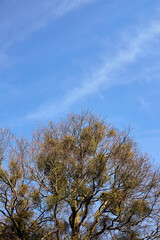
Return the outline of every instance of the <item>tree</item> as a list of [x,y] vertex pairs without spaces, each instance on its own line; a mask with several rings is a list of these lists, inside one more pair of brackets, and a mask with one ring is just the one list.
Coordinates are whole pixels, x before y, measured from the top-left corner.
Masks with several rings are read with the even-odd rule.
[[48,126],[39,128],[34,134],[32,144],[32,163],[30,166],[30,171],[34,172],[34,178],[37,188],[37,198],[35,198],[35,204],[44,211],[43,218],[50,221],[51,225],[51,229],[43,239],[49,239],[49,235],[58,240],[63,239],[67,239],[76,240],[81,239],[85,240],[94,239],[142,239],[160,239],[160,178],[159,169],[155,170],[150,161],[149,157],[140,152],[135,142],[129,135],[129,130],[119,131],[105,121],[89,112],[81,112],[81,114],[69,114],[66,119],[57,124],[50,122]]
[[29,151],[30,149],[28,141],[22,138],[17,138],[6,129],[0,129],[0,145],[1,155],[0,178],[0,239],[7,240],[18,240],[16,239],[27,240],[38,239],[38,236],[42,238],[45,232],[41,223],[43,214],[38,212],[35,205],[34,206],[33,198],[35,198],[35,193],[34,180],[32,177],[29,166]]

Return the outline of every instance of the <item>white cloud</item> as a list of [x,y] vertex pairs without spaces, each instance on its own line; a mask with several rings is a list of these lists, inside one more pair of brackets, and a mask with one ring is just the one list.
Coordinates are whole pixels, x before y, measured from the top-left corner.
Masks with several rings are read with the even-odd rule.
[[102,89],[117,85],[126,84],[131,80],[122,80],[118,78],[114,73],[128,66],[126,65],[133,63],[140,57],[144,56],[149,50],[153,43],[157,38],[160,34],[160,21],[154,21],[149,27],[138,32],[137,36],[134,38],[128,39],[128,43],[125,49],[119,49],[116,56],[110,60],[106,59],[103,65],[98,68],[91,73],[90,76],[86,77],[82,85],[78,88],[73,88],[65,97],[60,103],[48,103],[40,107],[38,110],[31,114],[28,114],[26,118],[29,119],[43,119],[52,117],[55,114],[62,112],[67,109],[73,104],[81,99],[97,92],[100,88]]
[[59,16],[64,14],[74,9],[76,9],[91,2],[93,2],[96,0],[63,0],[65,1],[61,1],[60,4],[58,4],[56,9],[54,9],[54,14]]
[[149,111],[150,109],[150,102],[142,97],[140,97],[140,110],[142,110]]
[[2,60],[1,55],[4,54],[9,47],[18,42],[24,40],[34,32],[40,29],[45,26],[51,22],[56,18],[61,16],[69,12],[79,8],[97,0],[60,0],[62,1],[56,0],[33,0],[35,1],[29,0],[6,0],[1,3],[0,12],[0,43],[1,47],[0,52],[0,63]]

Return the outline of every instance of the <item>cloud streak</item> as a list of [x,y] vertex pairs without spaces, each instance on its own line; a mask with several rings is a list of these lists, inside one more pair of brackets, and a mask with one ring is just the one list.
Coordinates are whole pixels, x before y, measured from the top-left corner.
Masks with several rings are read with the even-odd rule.
[[138,32],[137,36],[128,40],[127,47],[122,49],[121,47],[117,53],[117,55],[110,60],[106,59],[102,65],[102,66],[93,71],[90,76],[86,77],[83,83],[80,87],[71,89],[71,90],[60,103],[52,104],[54,103],[48,103],[41,106],[33,113],[29,113],[25,118],[29,120],[39,119],[43,119],[52,117],[55,114],[57,114],[66,110],[72,105],[76,102],[83,98],[91,95],[96,93],[101,89],[107,88],[112,86],[125,84],[129,82],[129,80],[121,80],[113,73],[127,67],[127,65],[134,63],[138,58],[144,56],[149,50],[153,43],[157,38],[160,34],[160,21],[156,21],[151,23],[149,27],[145,29]]
[[60,16],[65,14],[70,11],[74,10],[84,5],[88,4],[92,2],[95,2],[95,0],[71,0],[72,1],[68,0],[66,0],[62,1],[58,6],[57,4],[57,8],[58,9],[54,10],[54,14]]
[[6,0],[1,3],[0,14],[0,44],[1,48],[0,53],[0,63],[3,59],[2,58],[5,54],[8,48],[20,41],[24,40],[34,32],[42,28],[47,25],[55,19],[61,17],[65,14],[69,12],[79,8],[84,5],[97,1],[95,0],[60,0],[62,1],[56,0],[44,0],[46,1],[38,0],[33,1],[31,0],[26,1],[24,0]]

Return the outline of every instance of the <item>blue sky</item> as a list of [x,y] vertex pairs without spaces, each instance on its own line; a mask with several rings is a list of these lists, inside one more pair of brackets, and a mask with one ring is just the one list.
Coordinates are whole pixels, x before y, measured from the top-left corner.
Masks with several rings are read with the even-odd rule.
[[142,150],[147,152],[158,161],[160,154],[160,39],[160,1],[154,0],[64,0],[0,0],[0,7],[0,126],[9,128],[18,134],[28,135],[36,125],[36,121],[44,123],[48,120],[58,121],[68,113],[72,111],[78,112],[82,109],[91,109],[96,114],[100,114],[119,128],[130,125],[133,129],[132,133],[140,144]]

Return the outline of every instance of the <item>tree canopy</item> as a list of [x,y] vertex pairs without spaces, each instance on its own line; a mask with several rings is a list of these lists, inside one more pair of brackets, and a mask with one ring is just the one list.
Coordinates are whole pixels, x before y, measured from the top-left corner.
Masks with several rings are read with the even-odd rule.
[[50,122],[45,126],[40,127],[33,132],[32,140],[27,140],[23,138],[18,138],[14,136],[6,129],[1,129],[0,134],[0,155],[1,159],[0,174],[0,239],[20,239],[24,240],[35,239],[48,240],[52,239],[63,240],[89,240],[93,239],[124,240],[137,240],[160,239],[160,175],[159,168],[155,169],[150,160],[147,154],[142,154],[137,144],[131,136],[129,130],[120,131],[104,120],[90,112],[82,112],[79,114],[71,113],[63,120],[58,124]]

